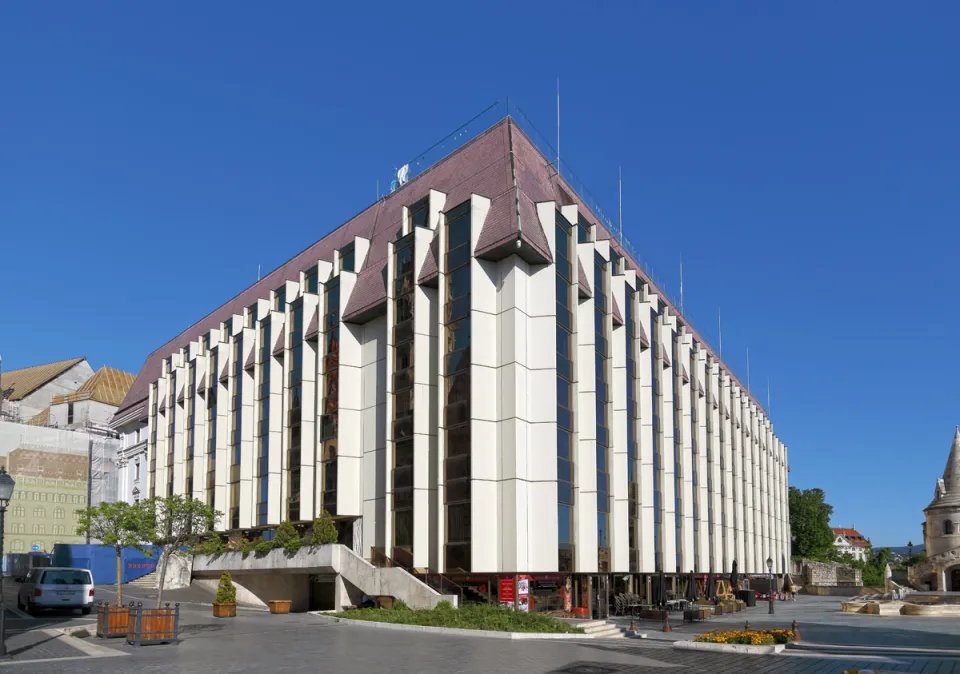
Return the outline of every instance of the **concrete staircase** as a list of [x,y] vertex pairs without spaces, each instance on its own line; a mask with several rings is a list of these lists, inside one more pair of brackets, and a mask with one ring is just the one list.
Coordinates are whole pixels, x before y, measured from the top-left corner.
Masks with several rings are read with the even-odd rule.
[[623,638],[627,637],[625,628],[611,621],[599,620],[591,620],[587,621],[577,621],[575,625],[582,628],[586,634],[595,638]]
[[158,581],[157,572],[153,571],[130,582],[127,585],[140,588],[151,589],[156,589]]

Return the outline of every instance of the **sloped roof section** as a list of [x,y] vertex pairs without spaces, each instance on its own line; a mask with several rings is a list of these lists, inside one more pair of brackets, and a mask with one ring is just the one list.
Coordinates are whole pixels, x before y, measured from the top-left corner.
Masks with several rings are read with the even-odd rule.
[[417,280],[418,284],[424,284],[429,283],[438,277],[439,272],[438,268],[439,250],[439,227],[435,232],[434,236],[426,252],[424,261]]
[[614,296],[612,299],[612,305],[613,323],[620,326],[624,325],[624,321],[619,308],[617,301]]
[[316,338],[319,333],[319,320],[320,310],[318,308],[313,311],[313,314],[304,336],[304,340],[310,340]]
[[45,426],[49,425],[50,415],[50,408],[48,407],[30,419],[26,422],[28,425]]
[[117,369],[104,366],[97,371],[73,393],[54,397],[51,402],[55,404],[74,402],[85,400],[92,400],[113,406],[119,406],[135,380],[135,375]]
[[585,271],[578,257],[578,284],[580,297],[587,298],[592,297],[592,292]]
[[933,501],[929,504],[928,508],[948,506],[952,508],[960,506],[960,427],[958,425],[942,478],[938,480]]
[[0,391],[11,391],[4,398],[11,401],[19,401],[78,364],[84,361],[85,357],[78,357],[19,369],[0,372]]

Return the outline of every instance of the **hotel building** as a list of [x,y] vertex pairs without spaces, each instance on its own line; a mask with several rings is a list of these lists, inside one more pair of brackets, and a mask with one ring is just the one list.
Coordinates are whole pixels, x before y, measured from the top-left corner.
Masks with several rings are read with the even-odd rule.
[[367,559],[388,557],[418,573],[437,573],[480,588],[495,574],[528,574],[548,585],[570,576],[603,586],[627,578],[636,592],[653,574],[729,573],[735,559],[741,573],[783,572],[790,553],[787,452],[765,411],[545,157],[512,117],[507,117],[395,190],[149,355],[116,417],[147,424],[148,495],[189,494],[224,512],[220,527],[231,534],[257,535],[286,520],[308,523],[324,508],[337,518],[343,542]]

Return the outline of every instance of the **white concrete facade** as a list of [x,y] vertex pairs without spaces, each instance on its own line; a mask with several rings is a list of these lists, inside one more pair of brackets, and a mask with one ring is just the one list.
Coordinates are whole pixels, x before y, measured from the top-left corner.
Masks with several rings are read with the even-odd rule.
[[[412,567],[441,573],[684,573],[729,572],[735,560],[742,573],[786,570],[790,537],[787,504],[787,453],[765,412],[685,320],[598,235],[579,206],[540,200],[533,210],[553,260],[538,264],[515,253],[489,258],[475,253],[491,209],[491,198],[474,193],[456,198],[433,188],[426,194],[426,218],[412,224],[413,203],[405,204],[398,234],[387,246],[385,306],[359,318],[343,320],[371,244],[364,236],[344,237],[331,262],[321,260],[164,359],[160,375],[150,386],[145,439],[150,465],[142,495],[190,492],[225,513],[220,527],[226,531],[269,529],[288,519],[307,523],[327,508],[341,523],[352,523],[352,547],[366,559],[378,552],[407,559]],[[571,563],[557,555],[562,532],[560,495],[568,467],[557,462],[559,437],[571,439]],[[559,307],[570,293],[570,385],[558,384]],[[468,231],[466,266],[451,268],[462,235],[451,223]],[[569,396],[572,429],[562,429],[560,391]],[[424,282],[419,274],[429,257],[436,261],[436,276]],[[558,276],[558,259],[571,259],[572,279]],[[570,228],[569,250],[559,250],[562,227]],[[415,284],[405,274],[411,247]]]

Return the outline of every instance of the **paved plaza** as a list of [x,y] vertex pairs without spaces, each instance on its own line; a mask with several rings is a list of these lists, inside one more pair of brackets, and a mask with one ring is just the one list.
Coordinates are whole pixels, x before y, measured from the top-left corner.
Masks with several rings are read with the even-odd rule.
[[[209,608],[193,602],[182,604],[182,638],[179,644],[134,648],[114,640],[51,638],[51,632],[58,627],[85,625],[93,632],[93,619],[68,614],[47,616],[35,621],[18,620],[10,643],[31,638],[41,642],[33,653],[45,662],[4,662],[0,668],[56,674],[118,674],[133,671],[144,674],[179,672],[186,674],[288,672],[292,674],[325,671],[339,672],[456,673],[519,672],[534,674],[607,674],[675,671],[712,673],[757,672],[812,674],[831,674],[858,669],[862,670],[960,673],[960,656],[938,657],[935,653],[907,657],[894,650],[878,657],[859,654],[834,656],[791,650],[777,656],[745,656],[676,650],[664,637],[687,638],[704,629],[741,626],[745,617],[755,626],[786,626],[797,618],[806,639],[825,638],[821,643],[861,642],[865,645],[960,648],[960,626],[953,620],[886,618],[841,614],[838,600],[805,597],[794,606],[777,603],[777,615],[770,619],[764,606],[694,627],[679,624],[670,636],[654,631],[656,624],[643,625],[650,637],[645,640],[514,641],[399,631],[348,625],[310,614],[272,615],[263,611],[243,610],[232,620],[214,620]],[[77,643],[120,655],[116,657],[95,657],[69,645]],[[22,660],[27,649],[17,654]]]

